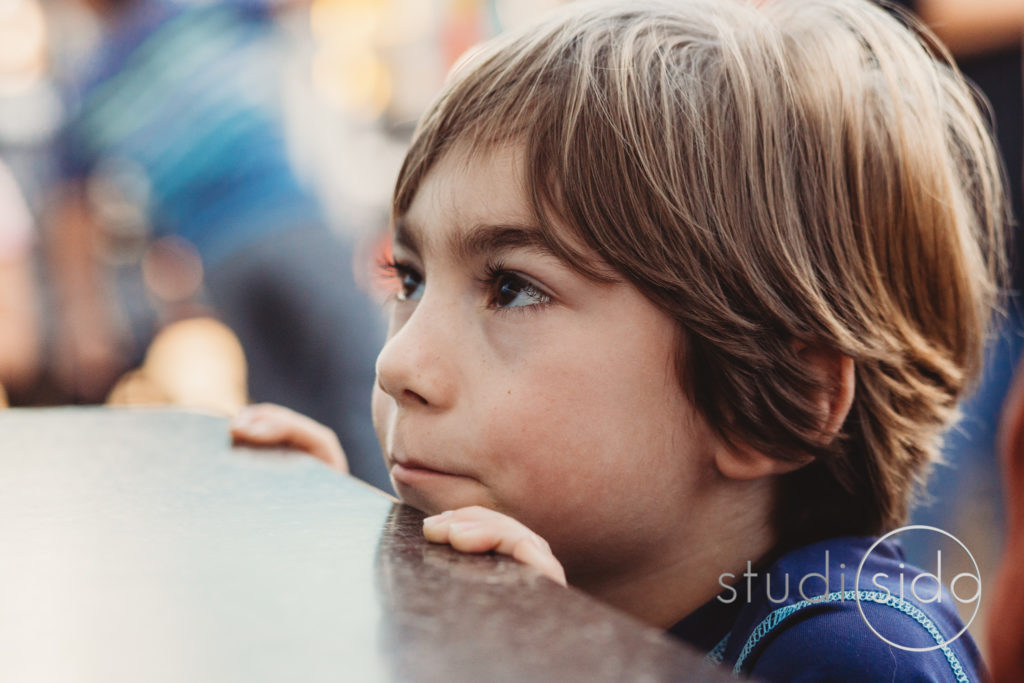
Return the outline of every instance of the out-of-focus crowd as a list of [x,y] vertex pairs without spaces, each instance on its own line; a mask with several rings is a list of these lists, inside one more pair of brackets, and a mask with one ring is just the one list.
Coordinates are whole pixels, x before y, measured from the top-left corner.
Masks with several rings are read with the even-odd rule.
[[390,191],[410,128],[455,59],[467,48],[508,24],[528,19],[554,2],[359,0],[2,0],[0,11],[0,379],[6,401],[18,406],[75,403],[175,404],[231,413],[252,400],[285,404],[334,428],[348,451],[354,473],[386,489],[388,485],[370,424],[369,400],[374,358],[382,340],[383,320],[371,286],[375,251],[381,248]]

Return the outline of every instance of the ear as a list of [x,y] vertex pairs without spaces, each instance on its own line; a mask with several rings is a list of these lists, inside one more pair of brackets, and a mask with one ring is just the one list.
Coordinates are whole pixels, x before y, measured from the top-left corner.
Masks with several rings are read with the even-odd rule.
[[[797,354],[808,366],[817,379],[820,390],[814,398],[820,417],[821,445],[826,445],[836,438],[851,408],[855,389],[855,366],[852,359],[836,351],[800,343],[796,348]],[[717,469],[727,478],[739,480],[751,480],[768,476],[785,474],[803,467],[814,460],[811,456],[793,461],[778,459],[741,444],[731,446],[723,444],[716,450],[715,461]]]
[[836,350],[822,347],[817,347],[798,342],[795,347],[798,357],[804,361],[816,379],[820,389],[813,399],[818,408],[820,419],[820,433],[822,445],[827,445],[837,437],[850,411],[854,397],[856,380],[854,363],[852,359]]
[[805,466],[814,460],[811,456],[795,461],[788,461],[772,457],[741,444],[730,446],[723,443],[719,447],[715,455],[715,463],[719,472],[727,478],[737,480],[752,480],[769,476],[785,474]]

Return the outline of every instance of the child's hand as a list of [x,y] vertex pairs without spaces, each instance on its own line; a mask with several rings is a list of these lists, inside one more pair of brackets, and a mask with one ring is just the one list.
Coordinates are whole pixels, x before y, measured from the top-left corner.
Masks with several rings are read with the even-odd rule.
[[510,556],[522,563],[532,567],[562,586],[566,585],[564,569],[552,553],[546,541],[519,522],[508,516],[480,506],[474,506],[446,512],[424,519],[424,535],[430,542],[450,544],[455,550],[466,553],[483,553],[492,551]]
[[334,432],[327,427],[305,416],[279,405],[265,403],[246,407],[232,420],[230,429],[235,444],[259,446],[275,446],[293,448],[310,454],[342,472],[348,473],[347,459]]

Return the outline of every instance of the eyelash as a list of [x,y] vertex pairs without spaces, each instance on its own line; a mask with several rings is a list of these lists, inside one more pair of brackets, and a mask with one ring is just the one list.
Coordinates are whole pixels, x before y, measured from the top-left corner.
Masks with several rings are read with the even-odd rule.
[[377,266],[381,276],[389,279],[397,277],[400,271],[404,266],[391,257],[380,257],[377,262]]
[[504,277],[513,277],[524,285],[521,291],[526,291],[543,300],[527,306],[512,307],[488,305],[499,312],[510,314],[522,314],[535,313],[551,303],[551,296],[546,292],[542,290],[531,281],[506,267],[503,261],[495,260],[486,262],[484,269],[484,277],[479,280],[480,284],[491,293],[492,299],[496,297],[498,285]]
[[[389,282],[388,290],[389,300],[399,300],[402,285],[401,280],[408,275],[418,275],[417,271],[406,264],[400,262],[392,257],[381,257],[378,261],[377,265],[383,279]],[[398,285],[394,288],[390,285]]]
[[[484,275],[478,279],[479,285],[489,293],[491,300],[488,307],[505,314],[523,314],[536,312],[551,303],[551,296],[524,277],[513,271],[508,269],[501,260],[487,261],[484,267]],[[498,285],[504,277],[513,277],[523,284],[523,290],[543,300],[527,306],[508,307],[494,305],[493,301],[496,297]],[[418,276],[422,280],[423,276],[414,268],[393,258],[384,257],[377,264],[387,279],[399,281],[399,290],[391,295],[393,299],[400,300],[401,284],[401,279],[410,275]]]

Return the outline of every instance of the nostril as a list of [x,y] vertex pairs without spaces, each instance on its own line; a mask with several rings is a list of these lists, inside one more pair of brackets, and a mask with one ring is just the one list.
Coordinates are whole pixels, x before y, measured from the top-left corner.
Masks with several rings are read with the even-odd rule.
[[406,389],[403,393],[407,399],[415,400],[419,402],[424,405],[428,404],[427,400],[419,394],[412,390]]

